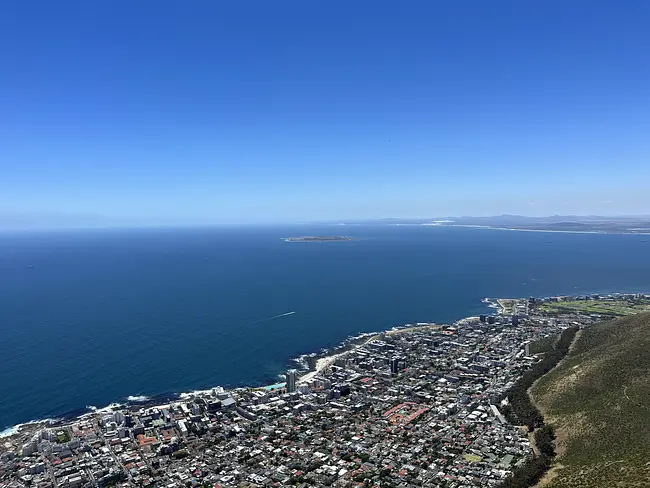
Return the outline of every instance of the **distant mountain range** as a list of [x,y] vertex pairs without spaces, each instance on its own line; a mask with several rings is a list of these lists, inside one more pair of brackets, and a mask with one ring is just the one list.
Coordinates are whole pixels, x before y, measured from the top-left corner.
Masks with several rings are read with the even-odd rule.
[[[463,216],[459,217],[449,216],[426,218],[390,218],[305,222],[311,224],[346,225],[414,225],[475,227],[529,231],[583,232],[606,233],[650,234],[650,215],[622,216],[593,216],[557,215],[542,217],[531,217],[505,214],[497,216],[481,217]],[[212,225],[207,222],[177,223],[164,219],[155,220],[143,218],[117,218],[89,213],[58,213],[54,212],[30,213],[13,213],[0,211],[0,230],[55,229],[77,229],[155,226],[156,227],[173,226]]]
[[507,229],[529,231],[584,232],[645,234],[650,232],[650,216],[617,216],[613,217],[595,216],[556,215],[543,217],[531,217],[512,215],[499,215],[501,216],[479,217],[464,216],[460,217],[441,217],[426,219],[400,219],[396,218],[376,219],[342,221],[336,223],[352,225],[416,225],[449,226],[480,227],[496,229]]

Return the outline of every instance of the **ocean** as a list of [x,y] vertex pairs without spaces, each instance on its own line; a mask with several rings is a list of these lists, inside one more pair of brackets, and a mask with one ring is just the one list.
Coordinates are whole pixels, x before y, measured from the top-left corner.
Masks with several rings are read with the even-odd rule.
[[[58,418],[135,397],[165,395],[219,386],[261,385],[275,383],[294,357],[336,345],[350,335],[421,321],[447,322],[488,311],[482,297],[546,296],[564,294],[650,291],[650,239],[646,236],[524,232],[446,227],[404,226],[301,226],[290,226],[21,232],[0,232],[0,430],[33,419]],[[343,242],[285,242],[280,238],[299,235],[340,235],[354,236],[355,240]]]

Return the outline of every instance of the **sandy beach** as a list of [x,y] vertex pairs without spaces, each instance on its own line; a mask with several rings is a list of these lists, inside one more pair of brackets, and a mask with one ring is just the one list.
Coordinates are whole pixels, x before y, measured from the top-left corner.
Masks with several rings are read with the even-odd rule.
[[546,229],[522,228],[495,227],[486,225],[470,224],[448,224],[444,225],[424,223],[426,224],[418,224],[423,226],[454,227],[473,228],[480,229],[506,231],[531,232],[553,233],[570,234],[597,234],[606,235],[610,234],[619,235],[650,235],[650,232],[627,232],[623,231],[617,232],[611,232],[599,230],[568,230]]

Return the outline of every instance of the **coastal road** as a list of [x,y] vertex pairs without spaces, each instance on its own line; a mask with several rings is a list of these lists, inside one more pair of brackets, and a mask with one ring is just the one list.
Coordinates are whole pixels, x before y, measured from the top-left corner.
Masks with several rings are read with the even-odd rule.
[[46,463],[46,468],[48,472],[48,474],[51,480],[53,488],[57,488],[58,484],[57,486],[56,478],[54,474],[54,469],[52,465],[47,457],[43,455],[41,455],[44,459]]

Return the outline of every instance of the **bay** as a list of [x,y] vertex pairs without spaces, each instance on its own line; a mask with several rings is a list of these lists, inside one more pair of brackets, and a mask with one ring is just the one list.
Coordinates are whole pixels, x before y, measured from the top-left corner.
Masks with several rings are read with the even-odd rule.
[[[220,386],[264,385],[275,381],[298,355],[334,345],[351,335],[418,321],[447,322],[488,311],[481,298],[617,292],[649,292],[650,246],[647,236],[522,232],[446,227],[404,226],[301,226],[286,226],[21,232],[0,234],[0,429],[34,419],[51,418],[139,395],[150,396]],[[341,242],[283,242],[282,237],[298,235],[348,235],[356,240]]]

